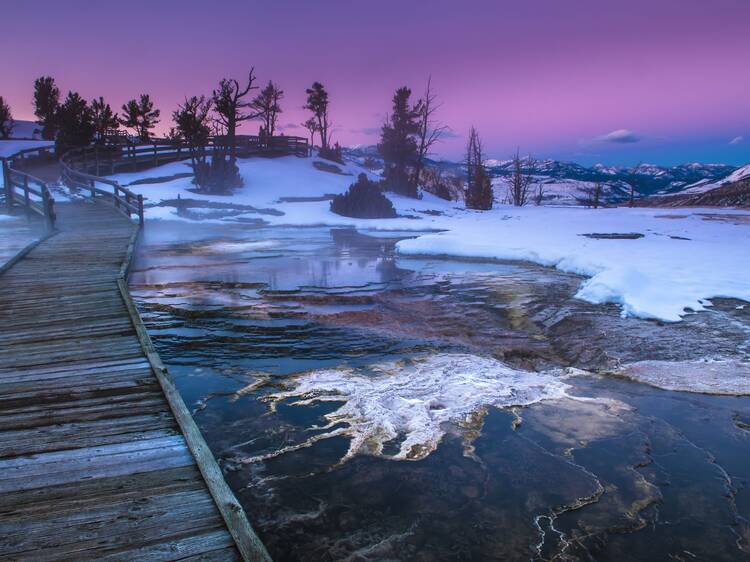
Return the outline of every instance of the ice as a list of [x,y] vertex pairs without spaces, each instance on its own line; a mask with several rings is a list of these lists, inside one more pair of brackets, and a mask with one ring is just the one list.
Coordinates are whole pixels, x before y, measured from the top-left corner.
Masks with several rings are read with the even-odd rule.
[[[371,365],[367,370],[343,368],[316,370],[299,374],[287,382],[284,390],[266,395],[264,399],[274,404],[290,399],[292,407],[321,402],[344,403],[326,417],[328,432],[318,435],[302,444],[267,455],[245,459],[251,462],[311,444],[321,439],[342,435],[351,436],[349,449],[342,462],[358,454],[382,456],[397,460],[420,460],[434,451],[446,432],[445,424],[452,423],[468,433],[478,434],[485,406],[503,408],[529,405],[545,400],[567,398],[586,400],[568,395],[569,385],[564,381],[579,372],[562,370],[539,372],[517,370],[495,359],[468,354],[437,354],[415,359]],[[399,450],[391,455],[384,454],[384,445],[393,440],[400,440]]]

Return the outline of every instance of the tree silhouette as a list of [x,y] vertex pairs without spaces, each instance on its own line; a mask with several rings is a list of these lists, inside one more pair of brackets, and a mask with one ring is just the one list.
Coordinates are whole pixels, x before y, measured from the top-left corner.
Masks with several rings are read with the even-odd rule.
[[101,141],[108,131],[115,130],[119,127],[119,122],[118,115],[113,112],[109,104],[105,103],[104,99],[101,96],[97,99],[92,100],[91,105],[92,119],[95,132],[98,139]]
[[329,97],[327,92],[322,84],[316,81],[312,84],[311,88],[306,89],[307,98],[307,102],[304,108],[312,112],[316,123],[316,128],[321,140],[321,151],[327,151],[330,142],[329,131],[330,126],[328,113]]
[[10,137],[15,124],[12,115],[10,107],[1,95],[0,97],[0,138],[6,139]]
[[42,138],[46,140],[54,140],[57,133],[57,113],[60,106],[59,100],[60,96],[59,88],[55,84],[54,78],[47,76],[43,76],[35,80],[34,85],[34,113],[37,118],[37,122],[42,128]]
[[155,108],[153,102],[148,94],[141,94],[138,100],[132,99],[122,106],[123,116],[119,121],[123,126],[133,129],[141,141],[148,142],[150,138],[150,130],[154,128],[159,122],[160,110]]
[[243,100],[251,90],[259,89],[253,85],[256,79],[253,68],[250,68],[246,86],[242,88],[236,79],[222,79],[217,90],[212,92],[212,100],[219,122],[226,130],[226,141],[231,162],[236,161],[236,129],[241,122],[257,118],[257,113],[244,113],[246,109],[251,107],[252,102]]
[[257,119],[262,120],[264,129],[267,135],[273,136],[275,131],[278,115],[282,110],[280,106],[280,100],[284,98],[284,93],[277,84],[270,81],[268,83],[254,99],[251,103],[251,107],[255,113]]

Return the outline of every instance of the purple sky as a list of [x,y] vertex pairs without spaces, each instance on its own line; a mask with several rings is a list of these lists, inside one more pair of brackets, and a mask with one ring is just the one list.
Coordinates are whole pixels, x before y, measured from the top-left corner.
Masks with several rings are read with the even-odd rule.
[[420,94],[429,74],[443,104],[439,117],[454,130],[451,138],[439,147],[440,155],[458,157],[470,124],[477,125],[489,157],[506,158],[519,146],[522,153],[593,163],[721,161],[737,164],[750,162],[750,0],[632,0],[422,1],[297,0],[254,1],[132,0],[125,2],[67,0],[43,1],[8,0],[3,6],[3,30],[0,36],[0,92],[10,103],[17,119],[31,118],[32,80],[42,74],[53,74],[63,92],[73,88],[89,99],[102,94],[114,107],[142,92],[149,92],[163,112],[163,125],[167,125],[173,108],[186,95],[209,93],[222,76],[242,78],[253,65],[262,83],[273,78],[286,92],[282,125],[298,125],[303,119],[304,87],[320,79],[330,91],[335,136],[342,144],[375,143],[394,88],[406,84]]

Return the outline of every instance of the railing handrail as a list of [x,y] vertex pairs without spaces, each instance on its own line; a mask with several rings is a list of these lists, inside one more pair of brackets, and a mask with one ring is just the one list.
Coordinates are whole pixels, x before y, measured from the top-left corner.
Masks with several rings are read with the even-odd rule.
[[[18,204],[24,207],[27,213],[35,212],[44,218],[46,227],[50,231],[54,229],[56,216],[54,208],[54,199],[46,182],[30,173],[10,167],[18,159],[24,159],[25,155],[34,152],[38,155],[48,155],[50,146],[45,146],[21,150],[7,157],[0,157],[6,202],[9,212],[12,212],[14,204]],[[31,199],[31,194],[39,197],[41,201]],[[19,196],[15,189],[20,189],[23,193]],[[29,184],[38,184],[38,190]],[[21,180],[16,180],[13,176],[17,176]]]

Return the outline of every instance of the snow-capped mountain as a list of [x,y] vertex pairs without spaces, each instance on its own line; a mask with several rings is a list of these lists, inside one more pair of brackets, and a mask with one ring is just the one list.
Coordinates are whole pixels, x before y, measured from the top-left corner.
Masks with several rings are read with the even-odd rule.
[[[689,189],[699,193],[745,178],[750,178],[750,165],[740,168],[724,164],[707,164],[694,162],[672,166],[662,166],[648,163],[627,167],[598,164],[588,167],[572,162],[549,159],[533,160],[525,158],[522,165],[523,171],[534,176],[535,188],[541,187],[545,194],[543,199],[545,203],[558,204],[576,204],[582,191],[593,187],[597,182],[602,184],[602,198],[608,202],[615,203],[628,199],[631,185],[635,185],[636,197],[679,194]],[[513,174],[513,160],[486,159],[484,163],[493,179],[497,198],[501,201],[507,188],[507,179]],[[345,149],[346,157],[361,164],[369,157],[382,167],[382,161],[375,146],[361,146]],[[465,171],[460,162],[430,160],[427,164],[443,171],[461,177]]]

